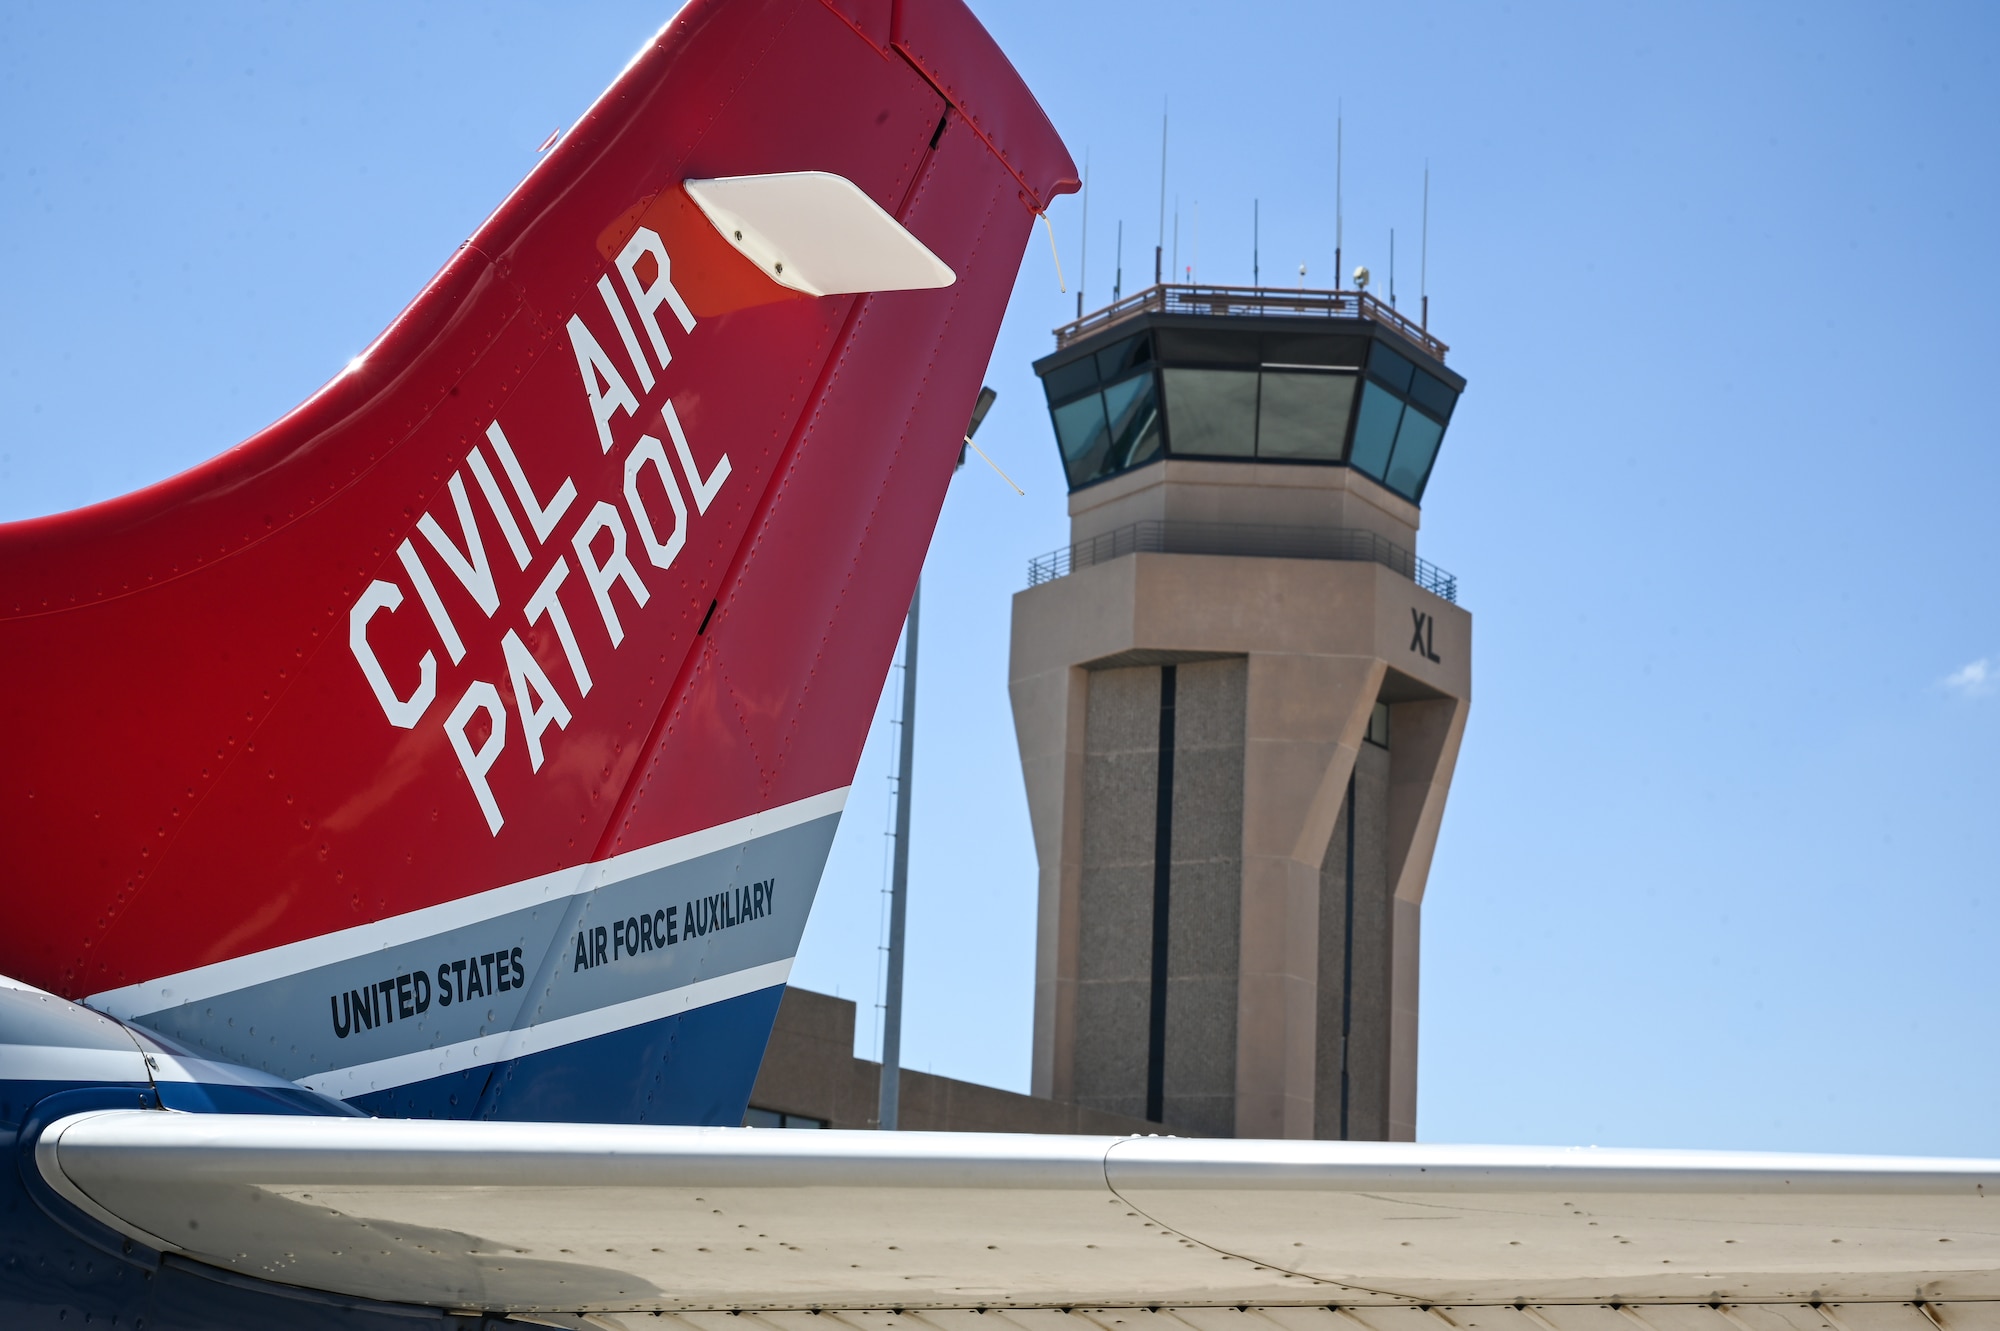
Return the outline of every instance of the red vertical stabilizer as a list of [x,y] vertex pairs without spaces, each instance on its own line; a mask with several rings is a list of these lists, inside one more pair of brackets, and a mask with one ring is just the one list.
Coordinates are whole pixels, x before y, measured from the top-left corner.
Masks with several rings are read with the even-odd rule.
[[[1074,186],[1074,165],[1021,79],[959,0],[692,0],[362,358],[287,417],[211,462],[149,489],[80,511],[0,527],[0,698],[8,739],[0,776],[0,856],[9,895],[0,970],[345,1095],[396,1086],[424,1073],[550,1048],[518,1033],[560,1018],[588,1036],[614,1027],[590,1012],[722,979],[735,966],[790,964],[782,937],[754,955],[725,947],[816,887],[752,865],[755,838],[839,811],[1036,212]],[[955,275],[945,287],[812,297],[775,281],[698,210],[683,182],[793,172],[827,172],[852,182]],[[584,902],[604,884],[710,860],[710,879],[593,917]],[[627,962],[645,976],[594,998],[578,986]],[[437,1051],[484,1039],[486,1053],[426,1062]],[[499,942],[467,935],[505,917]]]

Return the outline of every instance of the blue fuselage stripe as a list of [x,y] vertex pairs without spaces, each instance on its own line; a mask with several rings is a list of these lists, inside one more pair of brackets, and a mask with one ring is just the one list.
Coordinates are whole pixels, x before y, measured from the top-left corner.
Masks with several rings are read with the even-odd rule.
[[527,1056],[348,1098],[351,1105],[377,1116],[415,1118],[475,1118],[518,1121],[647,1123],[713,1126],[740,1126],[785,987],[775,986]]

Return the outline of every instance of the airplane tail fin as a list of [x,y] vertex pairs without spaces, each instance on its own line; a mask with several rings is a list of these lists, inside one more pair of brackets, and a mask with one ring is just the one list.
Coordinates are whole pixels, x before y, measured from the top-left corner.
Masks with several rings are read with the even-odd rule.
[[151,488],[76,512],[0,526],[0,703],[10,741],[0,772],[0,855],[16,887],[0,970],[151,1028],[207,1055],[270,1070],[382,1114],[723,1123],[740,1116],[1034,217],[1075,184],[1073,164],[1030,92],[960,0],[691,0],[365,354],[294,412],[220,457]]

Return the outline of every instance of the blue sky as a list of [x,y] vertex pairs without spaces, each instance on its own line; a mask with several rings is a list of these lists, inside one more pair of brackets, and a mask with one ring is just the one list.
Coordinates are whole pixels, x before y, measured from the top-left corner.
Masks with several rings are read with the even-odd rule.
[[[1167,189],[1189,263],[1199,200],[1201,278],[1249,281],[1254,199],[1267,280],[1332,274],[1334,107],[1345,106],[1346,257],[1386,278],[1393,226],[1400,300],[1416,296],[1423,169],[1430,163],[1430,320],[1469,383],[1426,499],[1421,553],[1455,573],[1475,621],[1475,703],[1425,906],[1420,1132],[1425,1139],[1999,1154],[2000,642],[1996,437],[1987,401],[2000,297],[1992,237],[2000,163],[1995,13],[1981,6],[1196,5],[976,2],[1093,176],[1089,303],[1109,296],[1116,223],[1125,221],[1128,291],[1147,279],[1158,220],[1160,111],[1171,110]],[[0,520],[67,508],[157,480],[221,450],[293,406],[367,344],[671,11],[667,5],[210,6],[181,12],[16,3],[0,11],[0,250]],[[1029,558],[1066,540],[1063,486],[1030,362],[1072,305],[1035,237],[988,378],[1001,396],[979,439],[1029,491],[1020,499],[975,463],[957,479],[927,565],[906,1060],[945,1074],[1026,1087],[1035,873],[1005,691],[1007,611]],[[880,712],[795,979],[874,1004],[891,750]],[[1053,213],[1072,281],[1083,254],[1075,199]]]

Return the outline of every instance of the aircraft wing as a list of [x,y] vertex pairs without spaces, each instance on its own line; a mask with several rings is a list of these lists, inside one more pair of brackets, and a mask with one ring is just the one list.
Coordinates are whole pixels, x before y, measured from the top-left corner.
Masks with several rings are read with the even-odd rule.
[[2000,1268],[2000,1161],[1384,1144],[725,1129],[205,1115],[122,1110],[82,1114],[51,1126],[35,1148],[40,1175],[76,1204],[137,1243],[240,1274],[370,1300],[576,1319],[657,1313],[844,1310],[1262,1308],[1286,1326],[1284,1309],[1340,1309],[1364,1331],[1426,1331],[1432,1313],[1478,1331],[1618,1331],[1577,1324],[1578,1311],[1644,1305],[1639,1331],[1971,1331],[1999,1323]]

